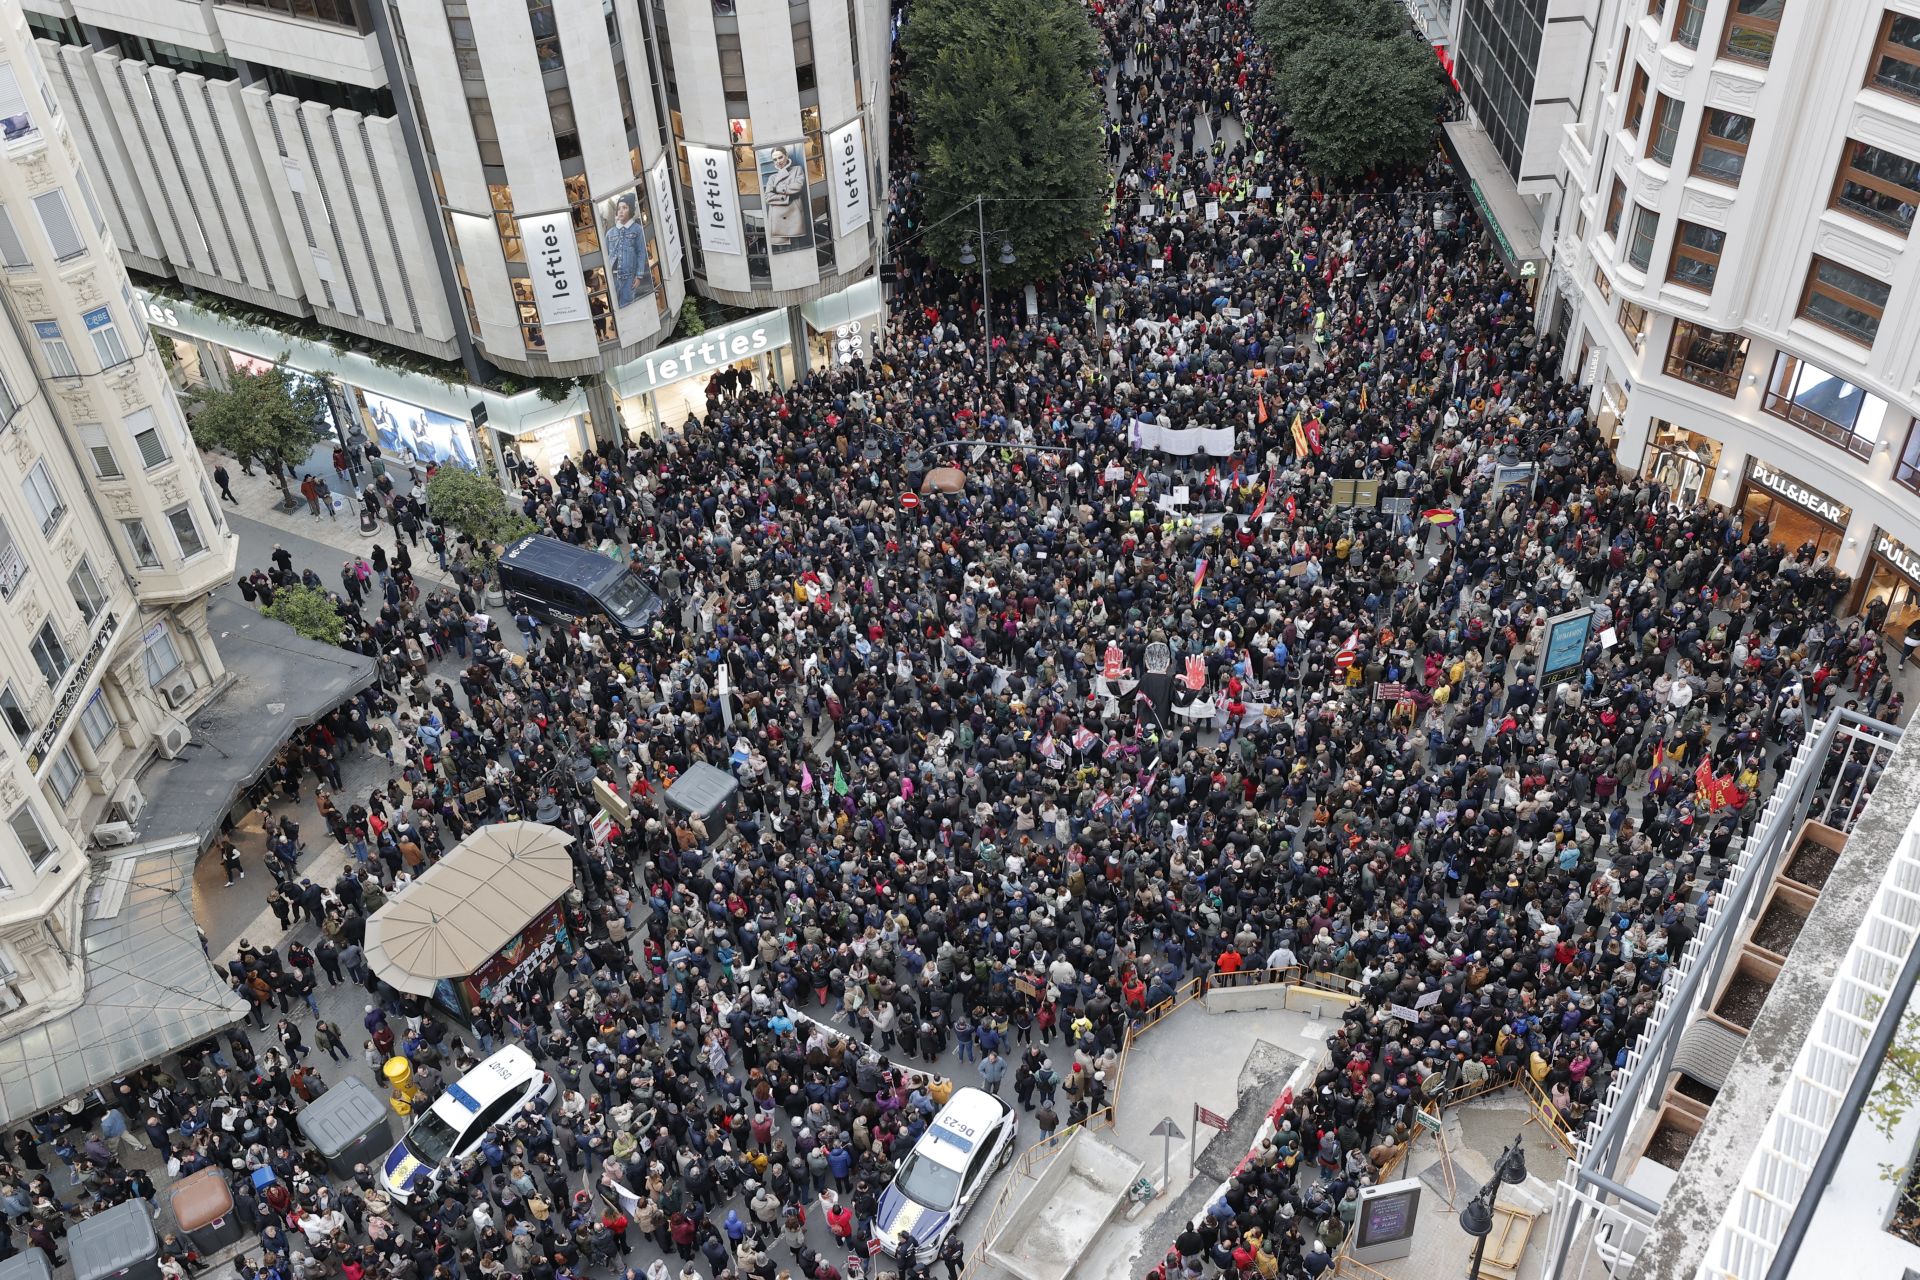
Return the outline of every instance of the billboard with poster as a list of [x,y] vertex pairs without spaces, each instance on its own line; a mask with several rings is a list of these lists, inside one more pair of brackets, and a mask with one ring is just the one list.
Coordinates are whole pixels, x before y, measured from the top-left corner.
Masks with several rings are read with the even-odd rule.
[[655,291],[655,282],[650,259],[649,231],[644,213],[644,196],[638,187],[599,202],[597,212],[600,220],[602,248],[611,303],[623,327],[629,324],[628,309],[651,299]]
[[757,153],[761,192],[769,253],[776,254],[800,251],[813,246],[813,228],[802,144],[762,147]]
[[554,903],[511,939],[474,974],[458,979],[442,979],[437,986],[434,999],[451,1012],[463,1018],[479,1006],[495,1002],[518,981],[532,976],[547,957],[555,954],[570,955],[574,949],[566,924],[564,900]]
[[473,469],[478,465],[470,424],[456,418],[361,389],[356,390],[370,428],[369,436],[389,455],[411,455],[419,464],[451,464]]

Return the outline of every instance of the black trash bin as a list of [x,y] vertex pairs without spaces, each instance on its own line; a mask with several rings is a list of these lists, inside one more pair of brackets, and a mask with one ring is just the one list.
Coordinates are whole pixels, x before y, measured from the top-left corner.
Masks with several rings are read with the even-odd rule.
[[296,1120],[303,1135],[325,1159],[331,1172],[338,1176],[349,1176],[358,1162],[376,1170],[395,1141],[389,1127],[390,1108],[386,1101],[357,1076],[348,1076],[298,1112]]
[[169,1198],[175,1218],[182,1233],[203,1259],[240,1240],[242,1229],[235,1212],[231,1186],[217,1169],[209,1167],[180,1180],[169,1191]]
[[67,1238],[67,1250],[75,1280],[161,1280],[158,1264],[158,1241],[145,1201],[136,1197],[70,1226]]

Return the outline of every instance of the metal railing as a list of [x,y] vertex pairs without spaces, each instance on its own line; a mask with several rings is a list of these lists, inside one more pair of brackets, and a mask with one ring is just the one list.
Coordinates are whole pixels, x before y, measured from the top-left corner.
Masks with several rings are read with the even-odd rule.
[[1604,1207],[1614,1199],[1626,1200],[1646,1216],[1658,1210],[1658,1202],[1622,1187],[1615,1179],[1641,1112],[1658,1106],[1685,1028],[1711,1004],[1747,923],[1764,908],[1766,888],[1793,852],[1795,839],[1808,819],[1848,833],[1859,818],[1902,732],[1899,728],[1842,709],[1812,728],[1783,768],[1758,818],[1725,872],[1722,892],[1710,903],[1702,926],[1666,973],[1647,1024],[1593,1109],[1591,1122],[1572,1138],[1572,1152],[1565,1176],[1557,1186],[1546,1276],[1553,1280],[1572,1273],[1564,1269],[1579,1232],[1592,1229],[1593,1215],[1581,1207],[1588,1201]]

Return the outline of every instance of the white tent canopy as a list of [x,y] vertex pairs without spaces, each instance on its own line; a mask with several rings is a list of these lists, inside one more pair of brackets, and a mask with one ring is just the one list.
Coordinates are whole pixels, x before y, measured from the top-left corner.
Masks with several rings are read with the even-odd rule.
[[397,990],[431,996],[441,979],[465,978],[478,970],[574,884],[574,867],[567,849],[574,837],[547,824],[522,821],[482,826],[380,908],[367,922],[364,952],[373,971]]

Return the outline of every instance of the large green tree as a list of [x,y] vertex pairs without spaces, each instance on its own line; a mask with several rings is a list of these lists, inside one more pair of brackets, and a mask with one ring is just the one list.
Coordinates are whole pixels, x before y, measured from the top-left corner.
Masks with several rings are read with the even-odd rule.
[[289,508],[296,504],[289,487],[289,475],[306,460],[315,443],[330,432],[327,399],[314,378],[289,378],[281,366],[275,365],[262,372],[233,368],[226,388],[197,388],[188,401],[192,437],[203,448],[223,451],[245,462],[262,464],[273,473]]
[[1279,67],[1275,85],[1297,135],[1306,145],[1308,163],[1319,173],[1335,179],[1354,178],[1371,171],[1424,162],[1432,153],[1435,128],[1447,88],[1443,73],[1430,48],[1404,34],[1380,38],[1340,31],[1316,35]]
[[1278,69],[1320,33],[1338,33],[1378,40],[1398,35],[1407,28],[1406,11],[1392,0],[1258,0],[1252,19],[1253,34],[1268,54],[1270,65]]
[[343,620],[335,604],[325,591],[299,585],[293,585],[276,590],[272,606],[263,610],[265,615],[287,625],[304,638],[337,646],[342,640]]
[[1004,232],[1018,259],[1011,265],[999,265],[1000,238],[988,242],[993,282],[1010,285],[1048,278],[1087,251],[1105,216],[1109,187],[1104,148],[1102,104],[1096,96],[1094,70],[1100,61],[1100,42],[1082,0],[914,0],[904,35],[924,224],[932,256],[956,266],[963,245],[978,239],[975,197],[983,197],[987,231]]
[[456,466],[441,466],[426,480],[425,493],[429,517],[471,540],[486,560],[507,544],[535,530],[534,522],[509,503],[505,494],[490,480],[472,471]]

